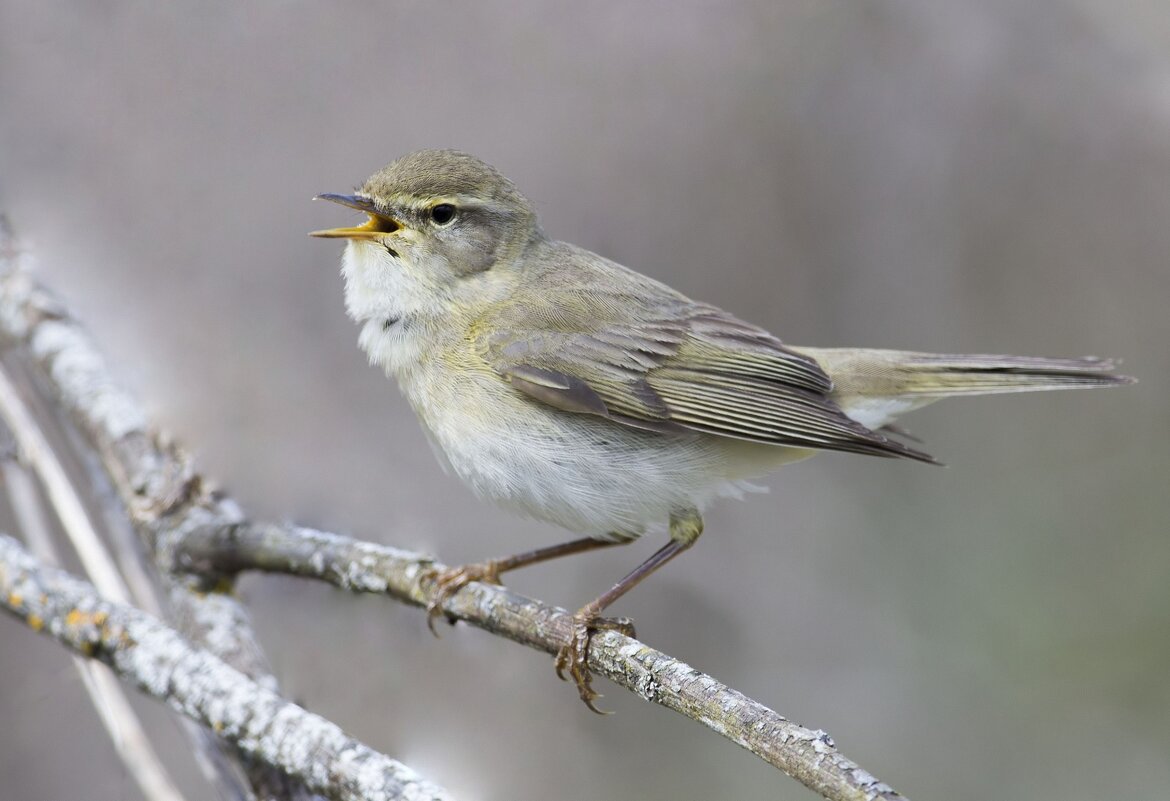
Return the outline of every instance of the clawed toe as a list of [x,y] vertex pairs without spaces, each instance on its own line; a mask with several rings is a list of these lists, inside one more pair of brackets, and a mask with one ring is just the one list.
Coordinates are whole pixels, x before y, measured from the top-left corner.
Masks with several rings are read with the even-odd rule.
[[630,637],[634,636],[633,622],[628,618],[609,619],[587,614],[584,609],[573,616],[573,628],[567,643],[560,648],[556,656],[555,667],[558,677],[565,681],[572,680],[576,686],[581,700],[592,711],[598,714],[612,714],[612,712],[600,709],[594,704],[595,700],[602,697],[592,686],[592,674],[588,667],[589,646],[594,633],[603,630],[611,630],[618,631]]
[[607,714],[595,705],[595,700],[602,696],[592,688],[592,675],[587,666],[589,641],[592,635],[589,621],[575,615],[573,629],[568,641],[557,653],[555,666],[558,677],[567,681],[571,679],[577,687],[580,698],[591,711],[600,714]]
[[[483,563],[475,563],[433,572],[426,578],[434,584],[432,594],[426,608],[428,627],[434,636],[439,636],[434,622],[444,614],[443,606],[447,600],[468,584],[475,581],[500,585],[499,570],[495,562],[490,561]],[[456,620],[448,614],[448,621],[453,624]]]
[[[604,618],[599,615],[611,599],[605,595],[578,610],[572,617],[572,626],[568,639],[558,650],[555,660],[556,674],[563,680],[573,682],[583,703],[596,714],[612,714],[597,707],[595,701],[602,697],[592,686],[592,674],[588,666],[589,650],[593,635],[599,631],[617,631],[629,637],[635,637],[634,625],[629,618]],[[433,569],[421,578],[424,587],[430,584],[430,596],[426,607],[428,628],[438,637],[435,621],[444,614],[453,625],[456,618],[444,609],[448,600],[468,584],[476,581],[500,585],[500,572],[514,568],[518,560],[523,564],[528,562],[518,557],[511,557],[504,560],[493,560],[440,570]]]

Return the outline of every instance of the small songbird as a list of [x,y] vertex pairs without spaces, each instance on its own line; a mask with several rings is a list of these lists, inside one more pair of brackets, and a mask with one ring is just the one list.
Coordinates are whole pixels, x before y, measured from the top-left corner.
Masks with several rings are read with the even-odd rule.
[[355,194],[318,196],[366,213],[364,225],[313,232],[312,236],[347,239],[342,262],[347,312],[361,327],[359,342],[371,361],[394,377],[445,461],[479,496],[577,533],[581,539],[439,573],[428,619],[432,624],[446,599],[470,581],[498,582],[501,573],[548,559],[632,541],[650,529],[666,528],[667,544],[574,616],[574,633],[555,658],[559,676],[567,670],[586,704],[597,712],[586,659],[591,633],[614,623],[599,615],[641,580],[695,543],[703,529],[701,512],[714,498],[739,495],[748,480],[824,449],[937,463],[931,456],[896,439],[895,417],[949,396],[1107,386],[1133,382],[1106,360],[939,354],[858,348],[817,348],[786,345],[767,331],[589,251],[546,237],[531,203],[497,170],[471,155],[449,150],[424,150],[404,156],[372,175]]

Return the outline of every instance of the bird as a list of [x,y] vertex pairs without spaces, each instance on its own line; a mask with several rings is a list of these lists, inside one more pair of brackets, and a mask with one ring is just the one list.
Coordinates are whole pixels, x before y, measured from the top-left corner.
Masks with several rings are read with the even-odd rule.
[[1132,383],[1109,359],[943,354],[867,348],[825,348],[788,345],[766,330],[604,257],[545,235],[533,205],[503,173],[473,155],[453,150],[419,150],[396,159],[369,177],[354,193],[317,196],[365,214],[361,225],[314,231],[311,236],[346,240],[341,264],[346,312],[360,327],[359,346],[399,387],[446,466],[480,497],[574,533],[576,540],[436,572],[427,618],[432,630],[446,600],[471,581],[500,583],[502,573],[551,559],[631,542],[648,532],[665,531],[663,547],[574,614],[571,634],[556,655],[556,674],[575,683],[581,701],[600,712],[588,665],[589,642],[596,631],[612,627],[632,634],[629,620],[602,618],[603,611],[652,573],[695,544],[703,530],[703,511],[714,499],[740,495],[753,479],[824,450],[939,463],[907,441],[893,420],[944,397],[1110,386]]

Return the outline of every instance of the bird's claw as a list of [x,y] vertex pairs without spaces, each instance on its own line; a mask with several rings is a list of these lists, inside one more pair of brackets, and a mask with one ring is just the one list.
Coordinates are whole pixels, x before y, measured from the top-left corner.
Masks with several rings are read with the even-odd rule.
[[594,700],[604,697],[592,688],[592,674],[588,667],[589,646],[594,633],[603,630],[614,630],[631,637],[635,637],[633,622],[628,618],[602,618],[586,609],[578,612],[573,617],[572,631],[567,642],[557,652],[555,664],[556,674],[562,680],[572,680],[576,686],[581,700],[592,712],[603,715],[613,714],[612,712],[600,709],[595,705]]
[[[497,585],[501,584],[497,562],[492,561],[474,563],[443,570],[432,570],[423,578],[433,584],[430,600],[426,607],[428,629],[438,638],[435,621],[445,613],[443,607],[447,600],[468,584],[475,581]],[[451,625],[455,623],[455,617],[447,614],[447,618]]]

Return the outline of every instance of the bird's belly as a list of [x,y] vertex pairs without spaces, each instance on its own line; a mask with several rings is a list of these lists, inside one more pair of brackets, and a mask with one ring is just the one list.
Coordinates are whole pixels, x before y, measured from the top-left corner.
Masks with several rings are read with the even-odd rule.
[[[454,385],[447,370],[439,378],[406,377],[401,386],[452,470],[479,495],[527,515],[553,523],[582,534],[604,538],[631,538],[649,529],[664,528],[672,511],[703,506],[714,497],[739,494],[744,487],[740,480],[763,473],[782,460],[785,449],[755,445],[749,467],[738,448],[725,439],[701,435],[665,435],[633,429],[601,418],[555,410],[521,395],[495,375],[461,376]],[[771,457],[760,464],[759,447],[765,447]]]

